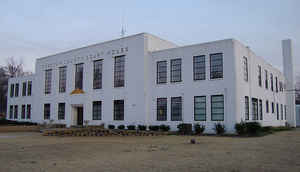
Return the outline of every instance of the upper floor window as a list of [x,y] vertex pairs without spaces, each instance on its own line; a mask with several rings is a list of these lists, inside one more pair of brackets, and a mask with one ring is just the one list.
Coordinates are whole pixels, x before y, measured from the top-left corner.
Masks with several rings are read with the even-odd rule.
[[283,82],[280,81],[279,84],[279,91],[282,92],[283,92]]
[[11,84],[10,87],[10,97],[13,97],[14,95],[14,84]]
[[274,91],[274,87],[273,78],[273,74],[271,72],[270,76],[271,82],[271,91]]
[[265,70],[265,88],[268,89],[268,72],[269,71]]
[[200,55],[202,56],[194,56],[193,59],[193,70],[194,76],[193,74],[194,80],[204,80],[206,79],[206,75],[205,60],[205,55]]
[[50,118],[50,104],[44,104],[44,120],[49,120]]
[[114,72],[114,87],[124,87],[125,83],[125,56],[123,55],[124,56],[119,56],[115,57]]
[[157,98],[157,121],[166,121],[167,119],[167,98]]
[[181,80],[181,59],[172,59],[171,62],[171,82],[180,82]]
[[247,81],[248,81],[248,62],[247,57],[243,57],[243,64],[244,76],[244,80]]
[[211,54],[210,57],[210,79],[214,79],[223,78],[223,54],[221,53],[217,53],[219,54]]
[[124,100],[114,100],[114,120],[124,120]]
[[206,119],[206,96],[195,96],[194,99],[194,120],[197,121],[205,121]]
[[262,84],[262,71],[261,66],[258,66],[258,84],[261,88]]
[[249,120],[249,97],[247,96],[245,96],[245,120]]
[[102,62],[104,61],[100,60],[96,60],[95,62],[94,60],[94,67],[93,82],[93,88],[96,89],[101,89],[102,87]]
[[52,73],[52,69],[49,69],[45,71],[45,94],[50,94],[51,92],[51,87]]
[[27,94],[29,96],[31,96],[32,92],[32,81],[28,81]]
[[101,113],[102,115],[101,111],[102,113],[102,108],[101,101],[94,101],[93,104],[93,120],[101,120],[102,116]]
[[16,83],[15,86],[15,97],[18,97],[19,95],[19,83]]
[[75,79],[75,89],[81,89],[82,91],[83,87],[83,69],[84,71],[83,67],[83,63],[79,63],[81,64],[76,64]]
[[64,67],[60,67],[59,70],[59,92],[61,93],[66,92],[66,87],[67,71],[67,66],[62,66]]
[[157,84],[167,83],[167,61],[158,61],[157,64]]
[[58,106],[58,120],[64,120],[65,118],[65,103],[59,103]]
[[214,121],[224,121],[224,96],[222,95],[214,95],[212,96],[211,97],[211,120]]
[[25,82],[23,82],[22,87],[22,96],[26,96],[26,92],[27,88],[25,87],[27,87],[27,83]]
[[279,78],[275,77],[275,84],[276,92],[278,92],[278,79]]
[[182,119],[182,98],[180,97],[171,97],[171,121],[181,121]]

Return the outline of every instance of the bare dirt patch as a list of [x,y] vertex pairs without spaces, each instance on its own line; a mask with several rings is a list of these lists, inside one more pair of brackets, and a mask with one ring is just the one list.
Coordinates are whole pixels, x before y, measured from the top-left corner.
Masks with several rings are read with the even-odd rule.
[[[173,171],[177,172],[194,171],[223,171],[234,172],[274,171],[300,171],[300,130],[296,130],[277,133],[263,137],[249,138],[245,138],[205,136],[164,136],[142,137],[127,136],[127,137],[116,136],[104,137],[47,137],[43,136],[39,133],[0,133],[0,171],[70,171],[74,172],[85,171],[93,172],[100,171],[126,171],[130,172],[153,171]],[[196,144],[189,144],[190,138],[196,138]]]

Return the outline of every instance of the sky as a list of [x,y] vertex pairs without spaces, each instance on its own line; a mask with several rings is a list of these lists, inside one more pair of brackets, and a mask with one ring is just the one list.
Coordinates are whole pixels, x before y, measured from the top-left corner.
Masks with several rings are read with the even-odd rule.
[[300,0],[185,0],[157,0],[147,1],[135,0],[119,1],[111,0],[107,1],[97,0],[93,1],[57,0],[0,0],[0,65],[5,65],[7,57],[12,57],[23,61],[25,70],[34,72],[35,59],[68,50],[113,39],[119,38],[122,26],[124,26],[127,35],[145,32],[150,33],[180,45],[186,45],[230,38],[236,39],[248,46],[259,56],[263,57],[270,63],[281,70],[282,66],[281,40],[289,38],[293,40],[294,65],[296,71],[300,76]]

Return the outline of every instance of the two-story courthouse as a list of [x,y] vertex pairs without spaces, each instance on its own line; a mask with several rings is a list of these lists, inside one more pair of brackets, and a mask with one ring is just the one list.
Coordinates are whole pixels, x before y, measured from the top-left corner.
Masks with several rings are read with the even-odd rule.
[[295,98],[293,92],[288,90],[294,90],[291,40],[282,41],[284,73],[282,73],[237,40],[229,39],[184,46],[180,46],[147,33],[143,33],[80,48],[36,59],[35,74],[28,76],[9,79],[8,106],[7,118],[13,120],[38,122],[39,123],[49,122],[66,124],[67,126],[78,125],[84,125],[86,120],[91,125],[106,124],[123,125],[158,125],[163,124],[170,125],[174,131],[179,123],[200,123],[206,126],[206,132],[213,132],[214,123],[221,123],[225,125],[227,132],[234,132],[234,124],[243,121],[257,121],[266,126],[279,126],[289,124],[295,127]]

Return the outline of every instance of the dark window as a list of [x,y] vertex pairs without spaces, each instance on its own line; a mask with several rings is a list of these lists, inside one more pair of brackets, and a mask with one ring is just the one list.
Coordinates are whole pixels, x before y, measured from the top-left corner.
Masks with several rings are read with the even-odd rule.
[[59,92],[62,93],[66,92],[66,87],[67,71],[67,67],[65,66],[61,67],[59,69]]
[[28,81],[27,95],[30,96],[32,95],[32,81]]
[[180,97],[171,97],[171,121],[181,121],[182,119],[182,98]]
[[206,96],[195,96],[194,99],[194,120],[197,121],[205,121],[206,119]]
[[26,111],[26,106],[24,105],[22,105],[21,110],[21,119],[25,119],[25,114],[26,116],[25,112],[26,113],[25,109]]
[[27,88],[26,89],[27,83],[25,82],[23,82],[22,87],[22,96],[26,96],[26,92]]
[[11,84],[10,87],[10,97],[13,97],[14,95],[14,84]]
[[275,113],[275,106],[273,101],[272,104],[272,113]]
[[268,72],[269,71],[265,70],[265,88],[268,89]]
[[283,92],[283,84],[280,80],[279,82],[279,91],[282,92]]
[[202,56],[194,56],[193,59],[193,70],[194,76],[193,74],[194,80],[204,80],[206,79],[206,75],[205,60],[205,55],[200,55]]
[[269,113],[269,102],[270,101],[266,100],[266,113]]
[[172,59],[171,62],[171,82],[180,82],[181,80],[181,59]]
[[49,120],[50,118],[50,104],[44,104],[44,120]]
[[27,118],[26,116],[27,119],[31,119],[31,105],[29,103],[27,106]]
[[248,82],[248,62],[247,57],[243,57],[243,61],[244,75],[244,80]]
[[258,66],[258,84],[261,88],[262,84],[262,77],[261,74],[262,76],[262,71],[261,66]]
[[167,119],[167,98],[157,98],[157,121],[166,121]]
[[247,96],[245,96],[245,120],[249,120],[249,97]]
[[114,120],[124,120],[124,100],[114,100]]
[[93,104],[93,120],[101,120],[102,118],[102,106],[101,101],[94,101]]
[[284,112],[283,105],[282,103],[281,105],[281,120],[283,120],[284,113],[282,112]]
[[18,97],[19,93],[19,84],[17,82],[15,85],[15,97]]
[[81,89],[82,91],[83,87],[83,63],[79,63],[81,64],[76,64],[75,80],[75,89]]
[[161,61],[157,62],[157,84],[166,83],[167,83],[167,61]]
[[114,87],[124,87],[125,83],[125,56],[117,56],[116,58],[115,56],[114,72]]
[[271,80],[271,91],[274,91],[274,87],[273,78],[273,74],[271,72],[270,76]]
[[211,120],[214,121],[224,121],[224,96],[222,95],[214,95],[212,96],[211,97]]
[[260,120],[263,120],[263,107],[262,100],[259,100],[259,114]]
[[278,92],[278,79],[279,78],[275,77],[275,84],[276,92]]
[[65,120],[65,103],[59,103],[58,106],[58,120]]
[[256,98],[252,98],[252,120],[258,120],[258,100]]
[[102,87],[102,65],[103,61],[101,60],[97,60],[95,61],[94,62],[94,67],[93,82],[93,88],[96,89],[101,89]]
[[277,114],[277,120],[279,120],[279,104],[277,102],[276,106]]
[[10,105],[9,118],[12,119],[13,119],[13,105]]
[[18,105],[15,105],[14,108],[14,119],[18,119]]
[[45,73],[45,94],[50,94],[51,92],[51,87],[52,73],[52,69],[48,69],[50,70],[46,70]]
[[287,109],[287,105],[284,105],[284,112],[285,110],[284,114],[285,112],[284,118],[286,121]]
[[213,79],[223,78],[223,54],[221,53],[217,53],[219,54],[211,54],[210,57],[210,78]]

